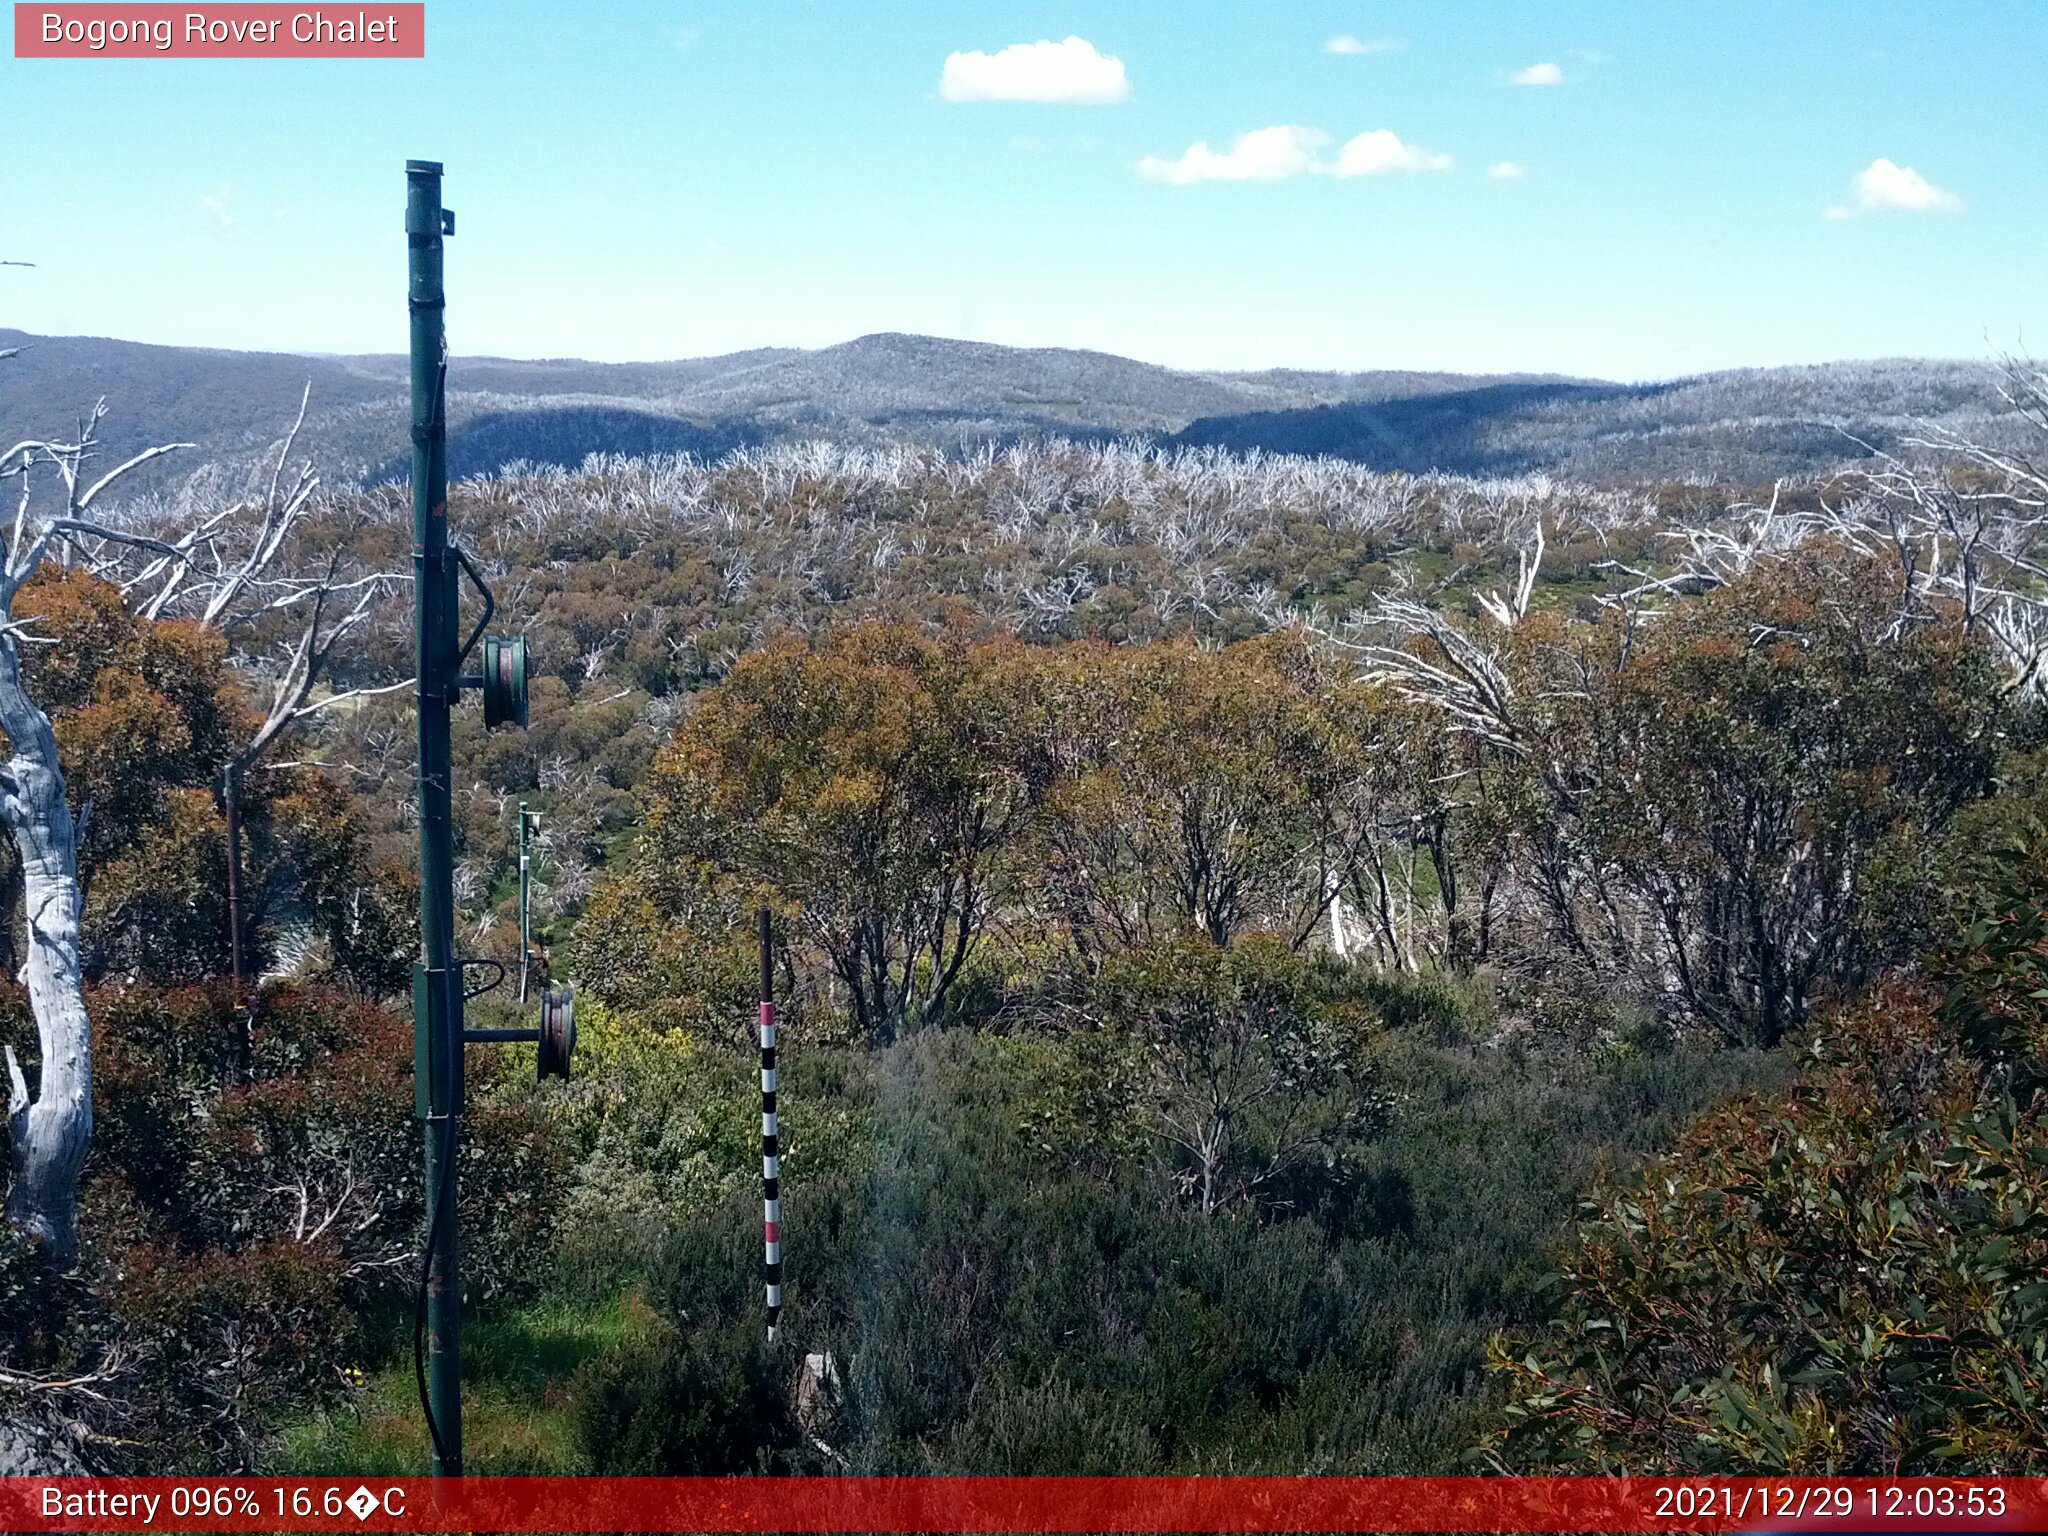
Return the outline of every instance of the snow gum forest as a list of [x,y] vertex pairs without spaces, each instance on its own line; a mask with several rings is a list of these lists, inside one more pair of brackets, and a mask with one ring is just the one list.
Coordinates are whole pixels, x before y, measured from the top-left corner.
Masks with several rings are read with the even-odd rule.
[[[2048,1473],[2048,549],[2048,379],[2015,366],[1991,429],[1908,431],[1848,469],[1767,480],[1462,478],[1222,447],[1044,440],[998,449],[807,442],[497,470],[453,488],[450,519],[534,657],[529,729],[487,732],[473,704],[456,716],[458,947],[578,989],[576,1075],[538,1085],[531,1046],[472,1046],[462,1182],[471,1473],[1413,1473],[1517,1470]],[[177,474],[95,450],[106,418],[7,449],[0,716],[11,754],[0,780],[0,1026],[10,1077],[8,1222],[0,1230],[0,1458],[10,1470],[416,1472],[428,1454],[411,1355],[423,1206],[408,995],[418,910],[408,494],[321,482],[292,438]],[[763,1333],[755,919],[776,922],[785,1307],[775,1342]],[[534,810],[532,951],[519,952],[518,813]],[[470,1005],[474,1024],[530,1024],[503,986]]]

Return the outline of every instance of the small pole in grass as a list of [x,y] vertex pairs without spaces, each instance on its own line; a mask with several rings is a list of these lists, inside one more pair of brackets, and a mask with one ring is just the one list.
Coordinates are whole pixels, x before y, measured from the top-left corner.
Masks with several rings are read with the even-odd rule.
[[781,1224],[779,1193],[779,1138],[777,1108],[777,1026],[773,987],[772,944],[773,939],[772,912],[764,903],[758,913],[760,976],[759,1028],[762,1105],[764,1272],[767,1341],[772,1345],[777,1339],[777,1324],[782,1303]]
[[527,1000],[529,980],[533,968],[530,917],[530,874],[529,831],[536,814],[529,811],[527,801],[521,800],[518,807],[519,937],[521,956],[518,1001],[523,1005]]

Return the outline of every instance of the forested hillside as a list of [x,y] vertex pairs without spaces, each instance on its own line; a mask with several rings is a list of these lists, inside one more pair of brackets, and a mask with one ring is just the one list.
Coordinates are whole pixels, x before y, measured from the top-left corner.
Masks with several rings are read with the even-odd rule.
[[1364,398],[1307,407],[1203,418],[1170,437],[1175,444],[1346,458],[1384,470],[1443,471],[1483,476],[1545,471],[1595,483],[1705,480],[1747,482],[1826,471],[1894,451],[1933,422],[1970,439],[2010,450],[2022,446],[1994,371],[1974,364],[1895,361],[1723,372],[1667,382],[1629,385],[1570,380],[1472,381],[1388,399]]
[[[450,375],[450,466],[459,478],[495,473],[512,464],[578,468],[588,455],[722,454],[737,448],[824,439],[851,445],[929,446],[956,453],[1015,442],[1128,440],[1346,459],[1378,471],[1489,477],[1547,472],[1585,483],[1749,482],[1828,472],[1891,449],[1929,422],[2006,449],[2019,448],[1996,368],[1979,363],[1903,360],[1733,371],[1634,385],[1545,375],[1488,376],[1417,372],[1182,372],[1092,351],[1020,348],[883,333],[816,350],[764,349],[710,358],[639,364],[459,358]],[[165,440],[191,441],[202,458],[236,464],[284,430],[302,388],[310,387],[310,412],[298,444],[332,484],[403,478],[406,363],[400,356],[305,357],[148,346],[96,338],[36,337],[0,329],[0,349],[21,349],[0,374],[0,416],[19,420],[89,407],[63,398],[87,378],[119,408],[104,438],[110,454]]]
[[[578,984],[584,1034],[572,1082],[537,1086],[527,1048],[473,1047],[465,1238],[476,1313],[470,1463],[473,1472],[1408,1472],[1503,1469],[2035,1472],[2042,1469],[2044,1064],[2041,473],[1997,444],[2042,441],[2041,380],[2014,373],[2015,411],[1972,447],[1927,424],[1857,472],[1597,484],[1541,473],[1468,478],[1261,452],[1054,440],[975,450],[823,440],[506,470],[455,487],[449,517],[536,657],[529,729],[490,733],[466,710],[455,741],[461,949],[517,965],[516,813],[539,810],[536,972]],[[24,684],[48,712],[78,817],[98,1132],[82,1187],[76,1269],[12,1234],[0,1268],[8,1411],[65,1465],[412,1470],[425,1456],[410,1356],[419,1202],[405,1002],[417,889],[408,693],[408,529],[399,487],[290,491],[297,443],[262,457],[107,509],[19,592]],[[774,1344],[762,1331],[752,941],[761,904],[775,913],[788,1304]],[[1736,398],[1703,384],[1671,389],[1705,433]],[[1855,407],[1882,418],[1966,387],[1952,378]],[[33,1073],[36,1036],[16,991],[0,1028]],[[213,600],[261,549],[265,599]],[[1815,375],[1796,410],[1849,408]],[[279,713],[322,636],[317,684]]]

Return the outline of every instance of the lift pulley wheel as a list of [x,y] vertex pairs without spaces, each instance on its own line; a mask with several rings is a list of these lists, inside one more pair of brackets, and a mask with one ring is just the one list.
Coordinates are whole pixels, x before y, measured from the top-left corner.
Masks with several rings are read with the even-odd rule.
[[553,1076],[567,1081],[576,1037],[573,987],[549,985],[542,993],[538,1041],[538,1076],[543,1079]]
[[486,637],[483,642],[482,691],[486,729],[493,729],[502,724],[513,724],[525,729],[528,721],[527,659],[524,636],[515,636],[507,638]]

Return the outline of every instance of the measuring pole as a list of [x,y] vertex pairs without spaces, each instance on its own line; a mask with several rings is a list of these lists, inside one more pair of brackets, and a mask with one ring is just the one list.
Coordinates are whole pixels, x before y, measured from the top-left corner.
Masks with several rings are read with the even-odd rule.
[[414,974],[416,1113],[423,1123],[429,1246],[424,1294],[426,1396],[435,1476],[460,1476],[462,1469],[456,1167],[457,1123],[462,1097],[462,989],[454,952],[450,713],[459,693],[456,567],[450,556],[447,531],[443,237],[453,231],[453,218],[441,206],[442,165],[408,160],[407,231],[409,279],[412,466],[419,762],[421,961]]
[[777,1022],[773,982],[773,928],[770,908],[763,903],[758,914],[760,977],[759,1030],[762,1119],[764,1255],[763,1275],[766,1305],[766,1340],[773,1345],[783,1302],[780,1192],[779,1187],[779,1145],[777,1049]]

